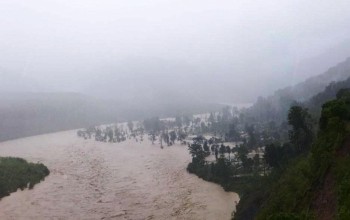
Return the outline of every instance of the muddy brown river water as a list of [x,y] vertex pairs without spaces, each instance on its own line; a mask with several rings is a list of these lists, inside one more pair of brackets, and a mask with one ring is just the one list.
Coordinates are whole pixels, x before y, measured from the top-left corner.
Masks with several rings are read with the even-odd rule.
[[157,144],[153,145],[147,140],[141,143],[131,140],[121,143],[104,143],[78,138],[75,131],[67,131],[56,133],[26,138],[0,143],[0,156],[13,156],[22,157],[32,162],[41,162],[48,166],[51,173],[44,181],[35,186],[33,190],[18,191],[0,200],[0,219],[26,219],[63,219],[136,219],[209,219],[226,220],[230,219],[236,203],[239,199],[237,194],[224,191],[220,186],[202,180],[186,172],[186,166],[191,159],[186,146],[176,145],[162,149]]

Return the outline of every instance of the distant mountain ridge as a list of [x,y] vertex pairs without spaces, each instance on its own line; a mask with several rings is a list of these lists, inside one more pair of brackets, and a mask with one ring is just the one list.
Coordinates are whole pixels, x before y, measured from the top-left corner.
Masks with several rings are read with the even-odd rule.
[[117,111],[112,107],[105,107],[107,106],[104,102],[90,98],[80,94],[64,93],[19,93],[15,94],[5,93],[1,93],[0,97],[2,101],[0,105],[0,141],[41,134],[83,127],[96,124],[97,123],[109,122],[117,119]]
[[277,90],[274,94],[265,98],[260,96],[252,107],[246,110],[247,116],[253,120],[258,120],[262,122],[275,121],[279,122],[283,122],[287,118],[287,113],[291,105],[296,102],[306,102],[311,98],[319,93],[323,92],[324,90],[330,83],[344,81],[350,77],[350,58],[347,58],[346,60],[331,68],[324,73],[310,78],[294,86],[289,87],[282,89]]
[[350,41],[346,40],[329,48],[329,49],[313,57],[300,61],[295,67],[294,73],[296,80],[301,81],[300,79],[304,78],[306,76],[310,77],[318,75],[325,72],[330,68],[336,65],[339,61],[344,60],[350,55]]
[[344,61],[329,69],[325,73],[315,76],[309,78],[303,82],[297,84],[297,85],[278,90],[273,95],[280,96],[291,96],[299,101],[303,101],[308,99],[320,92],[328,85],[332,82],[342,81],[350,77],[350,57]]

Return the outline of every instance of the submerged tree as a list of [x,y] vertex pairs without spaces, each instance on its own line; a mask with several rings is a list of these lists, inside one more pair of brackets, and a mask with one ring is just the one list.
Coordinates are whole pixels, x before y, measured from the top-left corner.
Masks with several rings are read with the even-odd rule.
[[203,149],[208,157],[210,154],[210,149],[207,141],[204,141],[203,148]]
[[182,118],[181,116],[176,116],[175,121],[176,126],[179,128],[181,128],[183,123]]
[[170,140],[172,144],[174,144],[177,137],[176,132],[175,131],[171,131],[170,133],[169,131]]
[[196,164],[200,164],[203,165],[205,161],[205,157],[206,155],[201,145],[202,144],[192,143],[194,144],[189,144],[188,147],[190,153],[192,157],[192,162]]
[[224,157],[225,156],[226,148],[222,143],[219,150],[220,154],[220,157]]
[[128,121],[127,125],[131,133],[133,130],[133,128],[134,126],[132,121]]
[[230,153],[231,155],[231,148],[228,146],[226,146],[226,153],[230,154],[229,155],[229,160],[231,160]]

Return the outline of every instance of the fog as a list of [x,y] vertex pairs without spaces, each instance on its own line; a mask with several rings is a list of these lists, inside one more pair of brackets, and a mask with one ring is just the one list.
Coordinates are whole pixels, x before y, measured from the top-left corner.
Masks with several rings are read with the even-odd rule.
[[350,115],[350,0],[86,0],[0,0],[0,219],[185,219],[314,219],[350,219],[349,173],[350,155],[349,129]]
[[[202,100],[229,102],[253,102],[258,95],[266,95],[279,88],[296,83],[319,72],[300,71],[309,68],[310,62],[314,57],[324,56],[328,63],[322,63],[319,71],[323,71],[346,58],[350,51],[349,35],[350,17],[350,1],[237,1],[197,1],[158,1],[119,1],[105,0],[101,1],[81,0],[73,1],[65,0],[39,1],[10,0],[0,2],[0,74],[2,91],[61,92],[75,92],[98,96],[115,98],[122,93],[123,98],[139,101],[144,98],[157,98],[166,92],[180,98],[185,93]],[[338,49],[334,53],[327,53],[334,48]]]

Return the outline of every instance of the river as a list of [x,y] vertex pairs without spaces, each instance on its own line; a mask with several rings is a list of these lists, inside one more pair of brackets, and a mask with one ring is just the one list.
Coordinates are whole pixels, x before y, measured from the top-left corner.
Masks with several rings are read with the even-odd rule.
[[0,143],[0,155],[22,157],[32,162],[40,162],[45,164],[51,171],[50,175],[31,190],[18,191],[0,200],[0,219],[63,219],[149,219],[221,219],[226,220],[230,219],[236,203],[239,199],[237,194],[230,192],[226,192],[218,185],[204,181],[186,172],[186,166],[191,159],[186,146],[176,145],[162,149],[157,144],[153,145],[147,140],[141,143],[131,140],[121,143],[104,143],[78,138],[75,131],[61,132],[19,139]]

